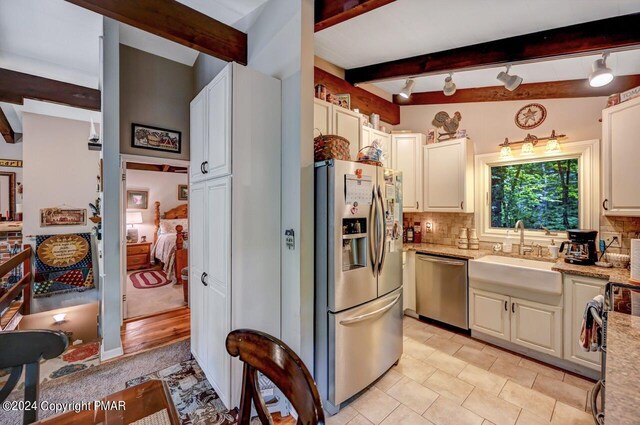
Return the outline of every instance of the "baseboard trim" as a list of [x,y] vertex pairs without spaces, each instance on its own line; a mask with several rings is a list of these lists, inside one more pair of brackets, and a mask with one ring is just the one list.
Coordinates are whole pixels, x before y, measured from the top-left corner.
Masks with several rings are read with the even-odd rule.
[[101,361],[107,361],[123,355],[124,353],[122,345],[113,349],[111,349],[106,351],[104,350],[104,346],[105,345],[101,344],[100,357]]

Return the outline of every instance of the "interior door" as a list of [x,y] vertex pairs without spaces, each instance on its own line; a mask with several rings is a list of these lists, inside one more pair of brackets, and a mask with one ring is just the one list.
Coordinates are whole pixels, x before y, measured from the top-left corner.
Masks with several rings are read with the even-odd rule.
[[121,317],[122,321],[128,317],[126,296],[127,292],[127,261],[126,228],[126,208],[127,204],[126,187],[126,162],[121,157],[120,162],[121,183],[120,190],[120,203],[121,217],[120,224],[121,231],[120,240],[121,250],[120,248],[121,280],[121,296],[122,300]]
[[376,191],[380,214],[376,215],[382,222],[381,245],[378,258],[378,297],[386,294],[402,286],[402,196],[402,174],[394,170],[378,167]]
[[205,270],[206,246],[205,242],[206,222],[205,217],[206,201],[205,182],[191,183],[189,197],[189,251],[189,288],[191,315],[191,351],[205,372],[208,372],[209,366],[207,362],[206,347],[207,329],[205,317],[206,308],[205,277]]
[[[207,304],[204,321],[206,340],[207,361],[209,368],[207,376],[225,405],[230,408],[230,380],[231,358],[228,354],[225,347],[226,337],[230,331],[230,318],[231,300],[230,293],[231,271],[231,176],[208,181],[206,185],[206,216],[207,228],[205,242],[207,246],[206,269],[206,275],[204,279]],[[250,261],[250,257],[245,260]]]

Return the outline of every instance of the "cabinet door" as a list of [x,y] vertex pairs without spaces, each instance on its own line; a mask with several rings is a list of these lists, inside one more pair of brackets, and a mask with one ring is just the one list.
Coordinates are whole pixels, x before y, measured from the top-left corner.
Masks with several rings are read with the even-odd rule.
[[416,309],[416,292],[415,269],[415,265],[416,255],[415,251],[406,251],[402,254],[404,255],[403,274],[403,310],[411,310],[415,315]]
[[583,318],[584,310],[587,303],[589,301],[599,294],[604,294],[604,289],[607,282],[608,281],[579,276],[566,275],[564,279],[564,358],[575,363],[594,369],[600,370],[600,352],[585,352],[579,344],[579,339]]
[[428,145],[424,147],[424,168],[423,172],[424,184],[424,211],[461,212],[464,207],[465,156],[464,152],[465,148],[464,144],[456,142],[446,142]]
[[640,97],[603,110],[603,182],[604,196],[603,205],[605,215],[640,216],[640,192],[634,182],[640,181],[640,168],[636,159],[640,156],[640,147],[637,142],[638,134],[640,134]]
[[370,146],[373,140],[372,139],[372,130],[368,127],[363,126],[362,129],[361,139],[359,149],[361,149],[367,146]]
[[207,332],[205,325],[206,300],[205,295],[205,287],[201,280],[203,276],[205,266],[204,262],[206,257],[204,238],[206,230],[205,212],[206,204],[205,182],[190,185],[189,204],[189,226],[190,230],[189,245],[189,292],[191,315],[191,350],[194,356],[206,372],[207,368],[206,342]]
[[351,160],[356,160],[359,148],[362,129],[361,122],[361,115],[344,108],[336,106],[333,106],[332,111],[332,116],[333,134],[346,138],[351,143],[349,144]]
[[219,395],[225,406],[230,407],[230,375],[231,361],[225,347],[226,337],[230,331],[230,270],[231,196],[231,176],[208,181],[206,187],[206,214],[207,230],[205,235],[206,253],[206,290],[207,308],[205,313],[204,324],[206,331],[207,361],[209,368],[207,377]]
[[380,142],[382,146],[384,156],[382,161],[384,168],[392,168],[392,158],[391,139],[391,135],[387,133],[381,132],[376,132],[376,137]]
[[400,135],[392,135],[392,168],[403,173],[403,212],[417,212],[422,211],[422,147],[424,144],[425,136],[421,134],[402,134]]
[[221,71],[207,87],[207,136],[208,145],[205,164],[206,178],[214,178],[230,174],[231,172],[231,123],[232,118],[231,114],[232,98],[232,67],[228,66],[222,71]]
[[562,318],[562,308],[529,301],[516,298],[512,298],[510,309],[512,313],[511,318],[511,342],[541,352],[557,357],[562,358],[562,331],[563,327]]
[[476,331],[498,338],[509,341],[510,337],[510,326],[511,326],[509,309],[510,301],[510,297],[504,295],[478,290],[474,288],[470,288],[470,308],[469,312],[470,328]]
[[321,135],[319,134],[325,135],[332,134],[332,104],[326,102],[319,99],[314,99],[314,137]]
[[203,179],[202,167],[206,157],[206,141],[207,133],[206,110],[206,89],[205,89],[193,99],[190,105],[190,176],[191,182],[196,182]]

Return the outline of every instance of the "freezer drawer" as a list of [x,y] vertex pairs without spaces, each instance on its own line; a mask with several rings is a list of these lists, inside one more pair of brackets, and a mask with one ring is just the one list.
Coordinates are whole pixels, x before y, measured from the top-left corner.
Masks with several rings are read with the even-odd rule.
[[370,385],[396,362],[402,354],[402,287],[394,292],[363,305],[335,314],[329,312],[329,391],[328,400],[336,406]]
[[418,254],[416,258],[416,312],[420,315],[464,329],[468,329],[468,294],[467,261],[458,259],[428,255]]

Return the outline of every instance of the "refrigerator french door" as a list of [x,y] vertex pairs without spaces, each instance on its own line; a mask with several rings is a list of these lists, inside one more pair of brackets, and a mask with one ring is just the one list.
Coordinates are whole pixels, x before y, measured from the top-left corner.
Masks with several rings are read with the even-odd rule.
[[316,296],[315,319],[315,377],[327,411],[337,412],[342,403],[372,383],[398,360],[402,352],[402,198],[402,175],[396,171],[354,162],[333,160],[316,164],[316,210],[315,225],[316,247],[315,282]]

